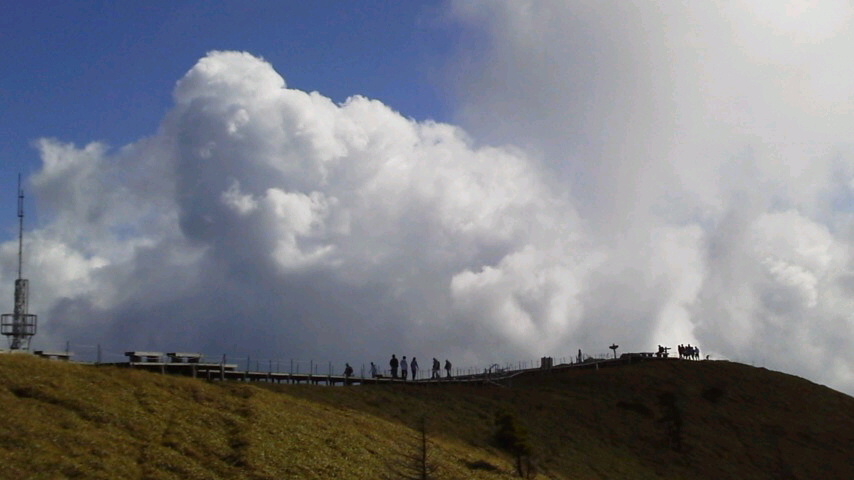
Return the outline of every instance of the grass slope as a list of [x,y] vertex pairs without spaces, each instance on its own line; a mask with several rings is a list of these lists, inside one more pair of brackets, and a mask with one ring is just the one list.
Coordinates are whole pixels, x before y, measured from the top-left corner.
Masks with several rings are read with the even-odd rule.
[[1,478],[184,479],[381,479],[408,448],[420,415],[427,416],[434,460],[445,479],[512,479],[511,460],[492,445],[493,417],[498,410],[511,410],[530,432],[543,478],[592,479],[725,478],[826,479],[854,479],[854,398],[793,376],[726,362],[655,362],[610,369],[563,372],[515,379],[511,387],[395,385],[329,388],[305,385],[225,384],[125,370],[51,362],[24,355],[0,355],[0,399],[2,418],[0,458]]

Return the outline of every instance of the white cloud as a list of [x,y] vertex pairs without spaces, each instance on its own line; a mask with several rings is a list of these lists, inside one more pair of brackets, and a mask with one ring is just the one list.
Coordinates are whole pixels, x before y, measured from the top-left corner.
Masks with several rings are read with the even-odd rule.
[[[474,147],[465,133],[450,125],[409,120],[377,101],[355,96],[338,106],[322,95],[290,90],[270,65],[245,53],[211,52],[177,83],[174,107],[155,136],[114,151],[96,143],[81,149],[47,139],[40,142],[45,166],[31,180],[47,223],[33,234],[59,253],[50,263],[34,262],[31,276],[42,297],[43,328],[40,340],[97,339],[121,349],[134,345],[155,348],[239,349],[268,355],[325,356],[335,359],[372,358],[400,348],[422,351],[424,356],[457,354],[457,358],[503,360],[495,351],[460,333],[459,326],[474,325],[497,332],[494,338],[511,356],[531,353],[544,333],[555,347],[576,328],[575,295],[580,287],[575,260],[565,258],[579,232],[573,208],[550,190],[525,153],[513,147]],[[501,295],[511,295],[520,317],[477,317],[475,299],[485,297],[501,302]],[[505,285],[454,289],[458,278],[489,268],[507,269]],[[515,338],[522,315],[538,326],[520,342]]]
[[[583,316],[577,333],[596,332],[631,335],[656,343],[695,341],[713,355],[763,363],[852,392],[854,379],[846,369],[827,366],[854,362],[842,344],[851,342],[851,289],[840,288],[852,275],[850,182],[853,160],[848,133],[854,125],[854,112],[848,107],[854,92],[854,70],[846,58],[854,37],[851,6],[846,2],[727,2],[642,4],[612,1],[596,2],[524,1],[508,3],[454,2],[456,16],[483,41],[463,46],[453,69],[461,124],[482,142],[509,140],[537,153],[554,184],[567,188],[591,243],[607,257],[582,283],[587,286],[579,301]],[[654,332],[641,338],[642,327]]]
[[[476,34],[449,69],[454,75],[461,126],[407,119],[379,101],[355,96],[338,105],[320,93],[291,90],[269,64],[244,52],[211,52],[176,84],[174,105],[156,135],[115,151],[97,144],[80,148],[45,139],[40,144],[45,165],[31,180],[46,222],[33,235],[52,253],[42,272],[34,261],[31,277],[47,325],[43,342],[86,336],[123,348],[195,348],[212,352],[239,350],[260,355],[365,362],[395,353],[485,364],[544,355],[569,356],[579,348],[595,354],[618,342],[622,351],[646,351],[659,344],[696,343],[708,354],[765,364],[854,392],[852,340],[851,178],[854,167],[846,135],[854,120],[847,107],[854,73],[846,59],[851,37],[850,11],[836,12],[831,4],[794,4],[776,20],[742,5],[606,2],[453,3],[454,14]],[[789,16],[823,19],[824,23],[789,21]],[[6,244],[1,258],[8,264],[14,250]]]
[[584,271],[577,265],[562,264],[572,259],[561,252],[543,252],[530,245],[503,258],[497,266],[485,266],[477,271],[465,270],[452,278],[450,287],[455,309],[461,318],[504,343],[510,344],[520,351],[530,351],[530,345],[536,345],[544,351],[559,351],[566,348],[561,345],[577,327],[583,317],[583,306],[579,300],[582,288],[580,278]]
[[240,215],[246,215],[252,212],[258,208],[258,202],[250,195],[242,194],[240,190],[239,182],[234,181],[228,189],[222,193],[221,198],[222,202]]

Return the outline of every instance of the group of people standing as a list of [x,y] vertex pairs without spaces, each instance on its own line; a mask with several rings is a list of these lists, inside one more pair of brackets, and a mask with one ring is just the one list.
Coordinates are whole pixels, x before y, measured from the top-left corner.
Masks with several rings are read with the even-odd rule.
[[695,360],[699,360],[700,356],[699,348],[695,346],[688,345],[684,345],[680,344],[678,347],[679,358],[685,358]]
[[[402,378],[405,382],[409,376],[412,380],[416,380],[419,369],[417,358],[415,357],[408,361],[406,355],[398,359],[395,354],[392,354],[389,364],[392,379]],[[439,373],[441,368],[439,360],[434,357],[432,361],[432,368],[431,379],[441,378]],[[371,362],[370,373],[372,378],[377,378],[382,376],[379,372],[378,368],[374,362]],[[446,359],[445,362],[446,377],[451,378],[452,363]]]
[[[679,359],[685,359],[700,360],[700,351],[697,346],[685,345],[679,344],[678,349]],[[658,345],[658,350],[655,354],[656,357],[663,358],[668,358],[670,347]]]

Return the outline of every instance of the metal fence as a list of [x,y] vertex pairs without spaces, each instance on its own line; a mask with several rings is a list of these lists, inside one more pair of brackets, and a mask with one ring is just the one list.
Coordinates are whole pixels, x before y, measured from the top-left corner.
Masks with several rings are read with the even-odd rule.
[[[344,375],[345,363],[338,362],[280,357],[267,357],[228,353],[210,354],[202,353],[201,363],[234,364],[237,371],[322,375]],[[75,362],[97,364],[117,364],[129,362],[126,352],[107,349],[98,344],[94,345],[67,342],[62,347],[51,351],[71,355],[71,360]],[[462,377],[487,373],[494,374],[500,373],[504,374],[542,368],[542,358],[536,358],[484,365],[453,366],[450,373],[451,377]],[[415,372],[414,380],[430,379],[433,375],[432,361],[424,361]],[[370,378],[370,362],[352,365],[354,378]],[[550,356],[552,366],[578,364],[578,356]],[[377,373],[385,377],[392,377],[387,358],[376,363]],[[613,354],[602,353],[594,355],[584,355],[581,362],[588,362],[613,358]],[[440,378],[447,378],[448,374],[442,361],[438,373]],[[410,373],[407,379],[413,379]]]

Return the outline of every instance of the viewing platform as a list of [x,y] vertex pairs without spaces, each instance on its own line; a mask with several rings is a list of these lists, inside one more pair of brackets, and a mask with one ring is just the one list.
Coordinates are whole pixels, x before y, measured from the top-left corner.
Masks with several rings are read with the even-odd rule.
[[37,350],[32,353],[36,356],[50,360],[69,361],[74,354],[73,352],[50,352],[41,350]]

